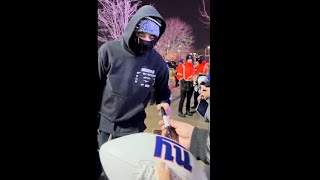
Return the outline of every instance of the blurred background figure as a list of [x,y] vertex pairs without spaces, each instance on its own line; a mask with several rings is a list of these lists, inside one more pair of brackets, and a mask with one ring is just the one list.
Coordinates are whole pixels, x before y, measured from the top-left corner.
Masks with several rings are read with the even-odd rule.
[[197,99],[199,95],[198,88],[199,84],[198,83],[198,78],[201,76],[207,76],[209,71],[208,63],[206,62],[205,57],[206,56],[200,56],[198,62],[197,68],[195,69],[197,69],[195,73],[195,79],[194,77],[195,83],[193,84],[195,84],[194,101],[194,105],[190,108],[195,109],[196,109],[197,105],[198,105],[198,101]]
[[[179,87],[179,81],[177,77],[177,67],[176,68],[176,70],[175,75],[176,73],[175,78],[175,87]],[[177,66],[179,66],[179,65],[184,63],[184,61],[182,58],[180,61],[179,59],[179,64]]]
[[180,100],[178,110],[178,116],[182,117],[186,117],[182,110],[183,108],[184,101],[186,98],[186,114],[190,116],[194,116],[193,115],[190,111],[190,101],[194,90],[193,85],[193,77],[195,73],[194,70],[193,62],[193,58],[191,55],[187,55],[186,58],[186,62],[183,64],[179,64],[179,65],[176,70],[177,70],[177,77],[180,83]]

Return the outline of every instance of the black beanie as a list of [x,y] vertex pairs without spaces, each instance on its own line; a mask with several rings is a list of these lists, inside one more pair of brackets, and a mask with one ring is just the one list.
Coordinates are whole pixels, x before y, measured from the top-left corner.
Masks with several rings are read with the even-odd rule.
[[194,60],[193,59],[192,55],[187,55],[186,58],[186,60],[190,59]]
[[200,65],[205,59],[205,56],[200,56],[198,61]]

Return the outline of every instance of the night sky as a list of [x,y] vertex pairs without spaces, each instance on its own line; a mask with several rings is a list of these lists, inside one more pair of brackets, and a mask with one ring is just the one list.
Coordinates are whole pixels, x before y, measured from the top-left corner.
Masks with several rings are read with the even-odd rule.
[[[188,23],[192,26],[194,37],[195,35],[195,41],[194,45],[195,49],[203,49],[209,45],[210,45],[210,27],[209,27],[201,22],[200,19],[199,8],[203,7],[202,6],[202,0],[142,0],[143,5],[150,4],[152,4],[159,12],[162,16],[164,18],[178,17],[182,20]],[[206,2],[206,8],[209,15],[210,15],[210,3],[209,5],[210,0],[205,0]]]

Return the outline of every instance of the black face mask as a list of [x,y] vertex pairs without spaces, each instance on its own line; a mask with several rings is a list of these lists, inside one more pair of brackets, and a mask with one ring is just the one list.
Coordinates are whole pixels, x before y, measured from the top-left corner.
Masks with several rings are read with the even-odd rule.
[[137,49],[138,53],[143,54],[148,52],[151,51],[155,44],[155,43],[154,39],[153,41],[146,41],[139,38],[137,38]]
[[134,53],[139,55],[140,54],[144,54],[152,50],[152,49],[157,41],[157,39],[155,39],[152,41],[145,41],[135,36],[133,36],[129,41],[129,45]]

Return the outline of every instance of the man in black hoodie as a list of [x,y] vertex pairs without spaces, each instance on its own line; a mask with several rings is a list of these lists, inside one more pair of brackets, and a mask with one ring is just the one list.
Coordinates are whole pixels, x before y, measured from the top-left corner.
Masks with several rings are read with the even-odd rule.
[[156,51],[153,48],[165,30],[166,24],[164,20],[155,8],[149,5],[140,8],[130,20],[126,28],[122,39],[114,41],[107,42],[101,46],[98,52],[99,85],[98,110],[98,117],[99,121],[98,136],[99,149],[111,136],[112,139],[123,136],[135,133],[143,132],[146,128],[144,121],[146,117],[145,109],[150,99],[150,91],[154,86],[157,108],[159,111],[162,106],[169,117],[171,113],[170,105],[171,101],[171,92],[169,88],[169,72],[166,64],[161,55]]

